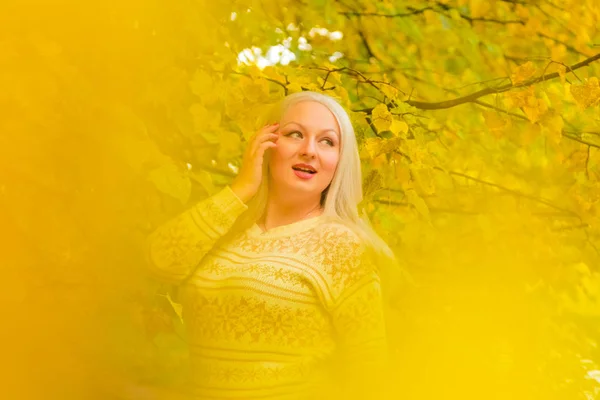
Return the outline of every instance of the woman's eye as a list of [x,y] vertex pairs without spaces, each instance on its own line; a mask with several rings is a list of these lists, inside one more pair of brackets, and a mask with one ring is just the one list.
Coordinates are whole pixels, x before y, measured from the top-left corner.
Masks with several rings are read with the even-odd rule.
[[[293,131],[288,133],[284,136],[288,137],[292,137],[301,139],[303,138],[303,134],[301,132],[297,131]],[[320,142],[324,142],[329,146],[333,147],[336,145],[335,144],[332,139],[327,138],[323,138]]]

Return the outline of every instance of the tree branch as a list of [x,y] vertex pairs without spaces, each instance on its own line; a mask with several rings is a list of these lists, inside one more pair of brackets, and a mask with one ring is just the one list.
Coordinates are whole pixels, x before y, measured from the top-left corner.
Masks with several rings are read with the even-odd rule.
[[[385,85],[390,87],[396,90],[400,93],[405,94],[403,91],[397,88],[392,84],[388,82],[370,79],[358,70],[348,67],[343,67],[331,69],[323,67],[308,67],[309,69],[313,69],[327,72],[325,79],[325,82],[331,73],[336,72],[343,73],[352,76],[361,78],[357,80],[357,90],[358,88],[358,84],[363,83],[367,84],[371,86],[385,97],[387,95],[375,84]],[[393,101],[388,104],[388,107],[396,107],[397,105],[395,101]],[[357,111],[356,109],[351,111]]]
[[[525,25],[525,22],[521,20],[500,20],[488,18],[480,17],[471,17],[465,14],[458,12],[459,16],[467,21],[471,24],[474,22],[485,22],[501,24],[505,25],[510,24],[518,24]],[[445,11],[448,11],[452,9],[452,7],[438,1],[436,5]],[[437,10],[433,10],[436,12],[441,12]]]
[[[448,171],[438,166],[434,166],[431,168],[455,176],[457,176],[492,187],[511,194],[515,196],[531,200],[537,203],[545,205],[553,209],[577,218],[581,220],[581,217],[576,212],[553,204],[548,200],[523,193],[500,185],[492,182],[485,181],[481,179],[455,171]],[[399,150],[394,151],[405,157],[408,161],[412,163],[412,161],[410,157]]]
[[466,16],[462,14],[461,13],[461,17],[471,22],[485,22],[501,24],[505,25],[512,24],[516,24],[525,25],[525,22],[521,20],[500,20],[487,18],[479,17],[474,18]]
[[[552,73],[535,78],[530,79],[518,85],[507,84],[496,88],[486,88],[465,96],[450,100],[438,102],[427,102],[408,100],[406,103],[418,109],[427,110],[431,110],[446,109],[469,102],[473,102],[479,98],[490,94],[501,93],[509,90],[513,88],[518,88],[527,87],[542,81],[547,81],[559,77],[559,73],[557,72]],[[572,71],[588,65],[600,59],[600,53],[585,60],[573,65],[568,68]]]
[[[408,7],[409,12],[397,13],[390,14],[367,12],[358,12],[356,11],[348,12],[339,13],[347,17],[352,16],[395,18],[403,18],[421,14],[428,10],[445,15],[442,11],[430,6],[431,7],[425,7],[421,9],[415,9],[411,7]],[[474,22],[484,22],[501,24],[505,25],[510,24],[518,24],[523,25],[526,23],[521,20],[502,20],[480,17],[471,17],[463,13],[459,13],[459,16],[472,24]],[[438,2],[435,4],[446,12],[453,8],[445,4]]]
[[376,13],[372,13],[350,12],[341,12],[342,15],[347,16],[369,16],[389,18],[407,17],[409,16],[421,14],[428,10],[433,10],[433,7],[427,7],[420,9],[414,9],[409,7],[408,9],[413,11],[405,13],[388,14]]
[[359,35],[367,51],[368,57],[371,58],[377,58],[373,52],[362,30],[358,30]]
[[589,224],[583,223],[579,223],[581,224],[565,226],[554,228],[553,227],[552,231],[557,232],[568,231],[576,229],[584,229],[589,227]]
[[499,1],[513,4],[525,5],[529,5],[528,4],[527,2],[523,0],[524,1],[518,0],[501,0]]
[[482,180],[478,178],[474,177],[461,173],[453,171],[446,171],[439,167],[432,167],[434,168],[447,173],[451,175],[458,176],[489,186],[496,188],[503,191],[519,197],[528,199],[538,203],[543,204],[556,210],[575,216],[579,217],[576,213],[570,210],[557,206],[553,204],[547,200],[530,195],[511,189],[502,186],[495,183]]
[[[482,213],[478,211],[465,210],[449,208],[437,207],[432,207],[428,206],[429,211],[432,213],[460,214],[465,215],[478,215]],[[389,206],[406,207],[412,207],[413,205],[409,203],[405,202],[401,202],[384,199],[374,199],[373,202],[380,204]]]

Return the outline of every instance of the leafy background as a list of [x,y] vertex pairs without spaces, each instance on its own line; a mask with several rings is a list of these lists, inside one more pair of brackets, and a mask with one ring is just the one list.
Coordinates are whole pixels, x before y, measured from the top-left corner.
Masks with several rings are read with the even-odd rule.
[[238,171],[246,138],[258,128],[264,108],[288,93],[313,89],[336,97],[351,112],[363,158],[366,209],[374,225],[399,256],[404,274],[389,312],[395,388],[399,399],[595,399],[600,397],[600,220],[599,26],[600,8],[594,0],[449,0],[445,1],[201,0],[100,2],[7,0],[0,11],[0,220],[2,228],[2,388],[6,398],[81,399],[152,399],[184,397],[188,364],[182,325],[167,288],[153,281],[145,272],[144,239],[155,226],[228,184]]

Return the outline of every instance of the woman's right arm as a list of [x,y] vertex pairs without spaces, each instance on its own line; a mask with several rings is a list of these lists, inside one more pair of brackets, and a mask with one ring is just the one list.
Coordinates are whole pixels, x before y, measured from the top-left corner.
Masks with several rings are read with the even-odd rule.
[[240,172],[231,186],[227,186],[218,193],[206,199],[172,220],[160,227],[149,236],[148,241],[147,255],[151,270],[159,279],[175,284],[180,283],[192,273],[194,269],[217,241],[229,231],[238,217],[248,208],[246,204],[256,193],[261,183],[264,154],[270,148],[276,147],[276,143],[279,136],[276,132],[279,124],[273,124],[264,127],[254,135],[245,151]]
[[209,250],[213,247],[217,240],[230,230],[238,216],[248,208],[228,185],[216,194],[200,202],[191,208],[158,228],[148,237],[147,246],[147,253],[150,270],[158,278],[173,284],[179,284],[192,273],[194,269]]

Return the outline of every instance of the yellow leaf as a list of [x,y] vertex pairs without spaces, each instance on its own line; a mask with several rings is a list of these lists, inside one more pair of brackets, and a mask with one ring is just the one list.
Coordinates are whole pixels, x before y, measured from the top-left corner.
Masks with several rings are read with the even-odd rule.
[[422,199],[414,189],[409,188],[405,190],[405,194],[408,201],[417,211],[423,217],[428,221],[430,220],[430,215],[428,207],[424,200]]
[[257,65],[253,64],[249,66],[248,67],[247,71],[253,81],[259,79],[262,74],[262,72],[260,68]]
[[470,0],[469,5],[471,16],[474,18],[484,17],[488,16],[491,10],[493,3],[488,0]]
[[373,158],[377,157],[380,153],[382,145],[382,139],[375,137],[377,138],[367,138],[364,143],[364,146],[367,152],[371,158]]
[[168,157],[162,154],[156,143],[148,140],[139,140],[125,136],[116,143],[115,151],[117,155],[122,156],[125,161],[137,172],[142,172],[145,165],[148,164],[152,165],[161,164],[167,162]]
[[194,171],[190,173],[190,177],[200,185],[209,196],[215,194],[217,190],[214,185],[211,175],[207,171],[203,170],[197,170],[199,171]]
[[241,137],[237,133],[226,131],[220,133],[220,144],[218,156],[219,160],[230,160],[236,158],[240,156],[242,152],[242,148]]
[[550,56],[552,60],[557,61],[561,61],[565,59],[567,55],[568,55],[566,46],[562,44],[555,43],[555,44],[551,46],[551,52]]
[[538,103],[531,106],[525,106],[524,105],[523,110],[530,121],[534,123],[538,121],[541,115],[543,115],[546,110],[547,110],[547,106],[542,102],[538,102]]
[[213,111],[208,109],[199,103],[194,103],[190,108],[190,112],[193,116],[195,127],[204,127],[212,129],[216,128],[220,125],[221,121],[221,117],[220,113],[216,113]]
[[537,69],[534,64],[530,60],[528,62],[516,68],[511,75],[511,80],[513,85],[517,85],[531,78],[535,73]]
[[453,8],[451,8],[449,12],[449,14],[452,20],[457,21],[462,21],[462,18],[459,11],[457,9]]
[[518,137],[515,141],[523,146],[526,146],[530,145],[540,136],[541,132],[541,125],[532,123],[526,125],[522,130],[522,131],[518,133]]
[[401,120],[393,119],[390,129],[396,136],[404,136],[408,132],[408,128],[409,128],[407,123]]
[[396,160],[395,167],[395,171],[396,181],[402,184],[403,183],[409,182],[411,178],[411,174],[410,167],[403,163],[402,160]]
[[428,9],[423,12],[423,16],[427,26],[430,27],[437,26],[441,25],[441,21],[438,14],[431,10]]
[[291,83],[287,86],[288,92],[289,94],[293,93],[302,92],[302,89],[301,84],[294,82],[292,83]]
[[246,108],[245,100],[243,94],[238,90],[233,90],[232,88],[228,88],[224,90],[222,102],[223,102],[225,108],[225,112],[230,118],[234,119],[238,119],[241,112],[243,112]]
[[286,80],[284,76],[279,73],[277,68],[275,68],[271,66],[267,67],[262,71],[265,77],[275,80],[279,82],[285,83]]
[[400,147],[401,143],[403,142],[403,138],[393,138],[389,139],[373,138],[369,138],[365,140],[364,145],[369,155],[374,158],[382,154],[390,153],[394,150]]
[[349,114],[354,127],[357,138],[361,138],[365,135],[363,134],[371,129],[366,119],[367,114],[362,112],[354,112]]
[[148,179],[153,182],[158,190],[175,198],[180,200],[182,204],[186,204],[191,193],[191,183],[189,177],[181,170],[175,164],[171,163],[172,164],[167,164],[153,170],[149,173]]
[[580,274],[588,276],[591,275],[591,272],[588,266],[584,262],[580,262],[575,264],[570,267],[580,273]]
[[573,97],[580,108],[584,109],[597,104],[600,99],[600,87],[598,83],[598,79],[596,77],[592,77],[587,79],[585,83],[581,85],[571,85],[570,91]]
[[273,121],[266,122],[264,119],[264,112],[266,105],[257,103],[252,106],[248,106],[236,118],[237,125],[242,134],[242,138],[248,142],[257,132],[257,131],[267,123],[273,123]]
[[191,112],[194,128],[194,132],[199,135],[207,141],[211,143],[218,143],[219,138],[216,132],[221,122],[221,113],[210,110],[199,104],[193,104],[190,108],[190,114]]
[[517,4],[516,8],[515,6],[515,11],[516,15],[519,19],[526,20],[526,21],[530,19],[530,11],[527,7],[521,6]]
[[340,85],[336,85],[336,88],[329,92],[332,97],[336,98],[338,101],[343,107],[347,109],[351,108],[352,104],[347,90],[344,86]]
[[389,130],[392,124],[392,120],[393,118],[386,105],[381,103],[374,108],[372,112],[372,119],[373,123],[378,131],[384,131]]
[[515,158],[518,164],[522,167],[526,169],[530,169],[531,165],[530,159],[528,154],[523,148],[519,148],[516,152]]
[[532,86],[522,90],[506,92],[504,95],[506,100],[506,105],[508,108],[528,106],[531,102],[530,98],[535,98],[534,90]]
[[372,170],[363,180],[363,189],[364,197],[366,198],[372,195],[382,188],[382,178],[380,173],[376,170]]
[[552,103],[547,93],[547,92],[543,91],[545,92],[540,93],[540,101],[542,101],[544,102],[546,107],[548,107],[552,106]]
[[397,96],[399,91],[395,88],[389,85],[381,85],[380,89],[388,99],[393,100],[395,100]]
[[507,118],[505,118],[499,112],[488,110],[482,112],[486,124],[490,130],[494,133],[505,128],[507,125]]
[[561,141],[564,124],[563,118],[559,114],[555,113],[543,119],[541,123],[542,127],[542,132],[553,142],[557,144]]
[[413,167],[411,164],[411,170],[414,180],[418,187],[423,193],[427,195],[431,195],[435,193],[435,185],[433,175],[431,169],[426,167]]
[[517,107],[521,108],[531,122],[537,122],[542,115],[546,112],[548,108],[547,104],[536,97],[532,86],[526,89],[518,91],[513,91],[505,93],[506,105],[509,108]]
[[209,103],[211,99],[216,101],[218,92],[215,92],[215,87],[214,82],[211,76],[206,72],[201,70],[197,70],[194,74],[193,78],[190,82],[190,87],[193,93],[202,99],[205,103]]
[[246,80],[242,86],[242,90],[244,94],[249,101],[254,102],[264,101],[268,99],[269,93],[269,89],[268,82],[264,79],[259,78],[255,80]]

